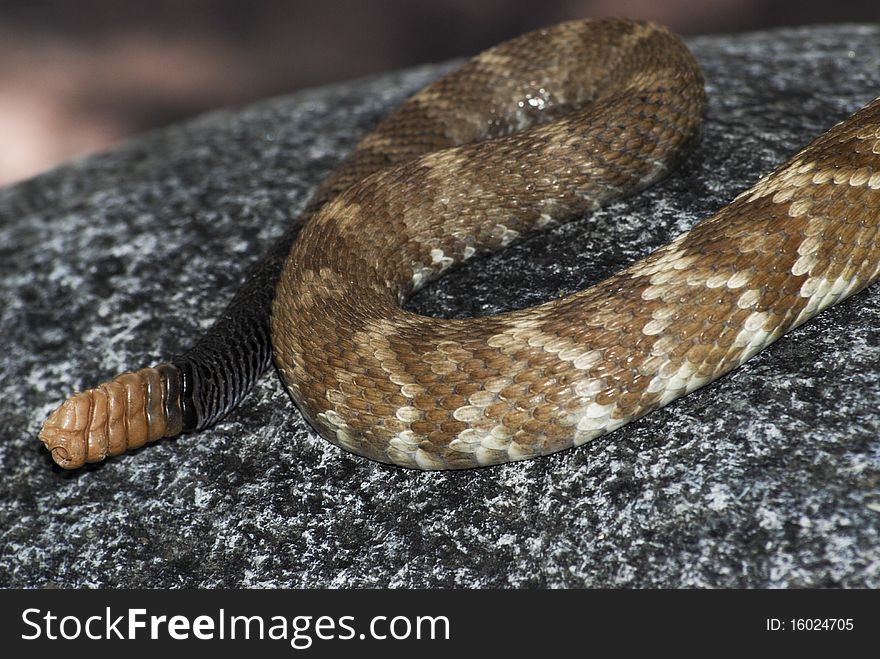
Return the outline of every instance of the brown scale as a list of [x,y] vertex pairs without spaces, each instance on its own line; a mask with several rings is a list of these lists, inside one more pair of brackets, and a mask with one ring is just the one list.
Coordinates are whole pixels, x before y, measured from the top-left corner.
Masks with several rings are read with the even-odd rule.
[[[690,232],[686,238],[644,260],[661,266],[648,275],[640,263],[588,291],[533,309],[467,322],[418,319],[398,309],[382,309],[391,326],[405,322],[422,330],[417,344],[386,335],[400,369],[394,381],[428,384],[426,392],[408,400],[407,440],[418,448],[407,453],[372,440],[355,416],[341,421],[363,433],[368,457],[422,467],[467,467],[547,453],[571,445],[576,437],[564,414],[583,413],[587,405],[615,406],[614,419],[632,419],[668,400],[662,391],[648,391],[655,376],[672,381],[687,363],[694,377],[716,379],[755,349],[739,342],[748,322],[761,347],[790,328],[810,301],[800,293],[809,277],[835,278],[845,269],[864,281],[877,269],[876,222],[866,222],[858,210],[879,194],[867,184],[878,162],[872,148],[836,157],[846,139],[863,129],[844,124],[793,159],[801,167],[815,153],[817,168],[838,167],[833,175],[794,172],[786,179],[786,167],[757,186],[772,191],[751,201],[748,193]],[[369,203],[341,220],[328,209],[295,248],[276,303],[275,322],[279,359],[285,379],[294,382],[321,368],[319,353],[296,351],[296,342],[309,342],[309,327],[285,325],[285,314],[297,318],[297,280],[312,240],[342,235],[354,248],[382,253],[372,269],[360,270],[345,298],[362,306],[374,288],[356,284],[371,279],[396,291],[411,292],[414,267],[431,267],[432,249],[458,262],[469,224],[472,248],[490,250],[500,246],[494,228],[499,222],[523,235],[531,231],[547,197],[557,195],[562,213],[582,211],[570,196],[591,194],[601,198],[608,187],[632,189],[650,175],[629,149],[646,149],[649,134],[661,143],[685,132],[642,125],[641,116],[616,136],[601,128],[613,120],[596,107],[585,114],[599,131],[568,137],[579,128],[565,119],[530,133],[496,141],[500,151],[490,152],[479,145],[424,158],[351,196],[371,195]],[[445,383],[488,381],[494,374],[513,378],[484,409],[475,411],[466,394],[449,394]],[[567,339],[601,353],[600,362],[579,370],[542,347]],[[567,160],[566,138],[581,143],[617,147],[616,153],[586,163]],[[485,450],[481,456],[451,448],[470,428],[482,432]],[[508,164],[527,153],[536,161],[527,186]],[[484,434],[500,424],[518,447],[515,455]],[[816,216],[830,225],[813,244],[804,242]],[[319,411],[332,410],[322,395],[298,404]],[[572,392],[576,382],[595,382],[595,391],[576,397]],[[388,224],[383,211],[402,219],[390,233],[370,229]],[[658,337],[645,334],[652,317],[666,322]],[[662,282],[652,300],[641,297],[657,274]],[[815,256],[816,263],[804,270],[798,250]],[[419,182],[424,182],[418,204],[407,204]],[[363,352],[353,362],[368,365],[374,357]],[[549,138],[557,129],[563,131],[561,148]],[[479,199],[472,202],[463,191],[478,187]],[[876,103],[854,121],[878,114]],[[689,385],[679,381],[671,392],[679,396]],[[693,257],[687,268],[677,271],[675,262]],[[751,301],[742,309],[739,300],[748,292]],[[327,438],[335,442],[334,428],[324,428]],[[346,448],[361,452],[350,436]],[[492,338],[512,330],[510,340]],[[743,280],[728,287],[735,274]],[[503,217],[516,208],[517,218]],[[321,322],[322,310],[311,310]],[[482,175],[472,178],[471,167]]]

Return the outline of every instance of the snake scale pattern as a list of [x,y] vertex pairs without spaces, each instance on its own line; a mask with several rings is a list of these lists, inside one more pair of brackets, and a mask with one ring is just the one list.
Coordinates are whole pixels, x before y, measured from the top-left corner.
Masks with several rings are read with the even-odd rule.
[[872,284],[880,275],[880,98],[840,123],[708,219],[645,258],[591,288],[541,305],[489,317],[460,320],[426,318],[401,309],[405,298],[448,269],[654,183],[684,157],[697,138],[705,104],[701,73],[686,47],[664,28],[647,22],[609,19],[570,22],[524,35],[486,51],[412,97],[379,124],[317,191],[302,217],[258,267],[219,321],[186,353],[156,367],[140,369],[67,399],[47,420],[39,436],[60,466],[74,468],[161,438],[206,427],[230,411],[269,365],[271,352],[288,391],[308,421],[332,443],[374,460],[423,469],[470,468],[529,458],[584,444],[716,379],[818,312]]

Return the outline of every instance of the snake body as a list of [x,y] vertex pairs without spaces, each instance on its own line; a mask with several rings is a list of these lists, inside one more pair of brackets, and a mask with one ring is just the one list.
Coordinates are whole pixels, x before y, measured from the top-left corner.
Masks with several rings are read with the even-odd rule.
[[453,320],[421,317],[400,308],[408,296],[449,268],[653,183],[682,158],[696,139],[705,104],[701,74],[687,48],[664,28],[644,22],[609,19],[571,22],[524,35],[485,52],[408,100],[379,124],[317,191],[305,213],[305,229],[293,228],[263,262],[219,322],[190,352],[154,368],[142,369],[71,397],[48,418],[40,435],[59,465],[73,468],[154,440],[210,425],[237,404],[268,363],[269,344],[286,387],[308,421],[330,442],[372,459],[422,469],[469,468],[544,455],[597,438],[721,376],[821,310],[870,285],[880,274],[880,98],[840,123],[708,219],[645,258],[589,289],[535,307],[484,318]]

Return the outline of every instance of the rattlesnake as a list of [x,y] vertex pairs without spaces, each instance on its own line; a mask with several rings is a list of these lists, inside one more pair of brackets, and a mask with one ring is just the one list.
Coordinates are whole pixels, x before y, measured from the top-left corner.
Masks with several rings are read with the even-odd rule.
[[664,28],[648,22],[608,19],[569,22],[524,35],[486,51],[412,97],[377,126],[319,188],[304,212],[305,228],[293,227],[262,262],[213,328],[188,352],[154,368],[142,369],[71,397],[49,416],[39,436],[60,466],[74,468],[161,438],[208,426],[232,409],[270,363],[270,348],[287,389],[307,420],[325,437],[341,447],[376,460],[425,469],[477,467],[543,455],[594,439],[719,377],[823,309],[866,287],[880,277],[880,98],[831,129],[717,213],[642,260],[589,289],[538,306],[489,317],[461,320],[428,318],[404,311],[400,305],[410,294],[451,267],[655,182],[684,156],[697,137],[705,105],[701,72],[685,46]]

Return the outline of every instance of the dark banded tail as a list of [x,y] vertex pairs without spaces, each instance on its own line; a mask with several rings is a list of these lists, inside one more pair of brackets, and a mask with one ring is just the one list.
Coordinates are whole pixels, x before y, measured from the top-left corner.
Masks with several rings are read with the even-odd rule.
[[234,409],[271,364],[271,346],[269,336],[269,314],[275,287],[283,262],[300,228],[298,224],[285,234],[250,272],[243,285],[218,319],[189,350],[167,363],[122,374],[96,387],[73,395],[51,413],[38,435],[58,465],[67,469],[75,469],[88,462],[97,462],[161,439],[203,429],[217,422]]

